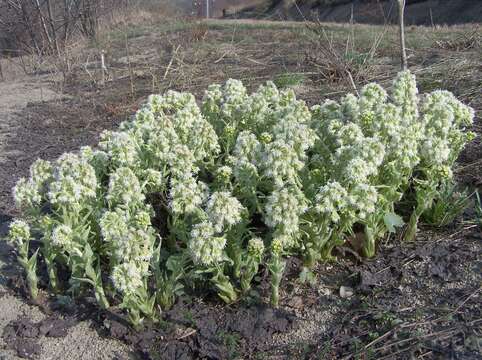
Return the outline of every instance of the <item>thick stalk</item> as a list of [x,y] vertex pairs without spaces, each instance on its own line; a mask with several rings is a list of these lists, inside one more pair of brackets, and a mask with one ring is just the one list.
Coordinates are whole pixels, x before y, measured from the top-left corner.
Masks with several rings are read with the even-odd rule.
[[111,306],[110,305],[105,294],[105,292],[101,284],[100,286],[96,286],[95,291],[95,295],[97,302],[102,309],[107,309]]
[[416,209],[412,214],[409,221],[406,233],[405,234],[404,240],[407,241],[412,241],[415,239],[418,227],[418,223],[420,216]]
[[46,257],[44,257],[47,269],[47,271],[49,279],[49,284],[51,288],[55,293],[59,290],[58,287],[58,279],[56,266],[54,262]]
[[269,270],[271,274],[271,299],[270,299],[272,307],[278,307],[279,303],[279,286],[281,282],[283,273],[285,268],[285,263],[282,259],[280,255],[274,255],[269,266]]
[[405,0],[398,0],[399,10],[399,32],[400,40],[401,56],[402,70],[407,70],[408,66],[407,63],[407,59],[405,43],[404,19]]
[[365,234],[365,240],[363,248],[363,253],[365,257],[370,258],[374,256],[375,254],[376,241],[375,236],[373,229],[369,226],[365,226],[364,232]]
[[244,272],[241,277],[241,288],[244,294],[245,293],[251,288],[251,284],[252,280],[257,273],[259,268],[259,262],[256,260],[252,258],[248,259],[246,267]]

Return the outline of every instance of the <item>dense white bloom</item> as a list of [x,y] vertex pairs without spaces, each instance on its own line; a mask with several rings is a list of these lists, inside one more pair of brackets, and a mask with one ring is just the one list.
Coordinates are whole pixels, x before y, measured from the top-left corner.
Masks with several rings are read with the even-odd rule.
[[[135,295],[138,307],[150,305],[150,299],[155,299],[153,286],[160,283],[159,275],[183,276],[169,266],[172,259],[183,259],[186,254],[192,258],[189,270],[207,279],[216,271],[228,271],[240,280],[243,290],[263,259],[267,243],[272,254],[266,265],[273,276],[273,290],[279,283],[284,265],[284,250],[304,251],[307,266],[326,255],[351,232],[365,226],[367,243],[374,249],[374,238],[385,232],[384,216],[395,208],[407,189],[415,194],[417,210],[433,201],[442,182],[453,176],[452,165],[473,134],[465,130],[473,123],[474,110],[458,101],[450,92],[436,91],[424,97],[419,97],[414,75],[402,71],[395,80],[390,98],[378,84],[367,84],[358,95],[348,94],[337,102],[329,100],[309,109],[303,101],[297,100],[293,90],[278,90],[272,82],[262,85],[251,96],[240,81],[230,79],[223,85],[212,85],[206,91],[200,108],[193,94],[172,91],[159,95],[152,95],[130,120],[122,122],[117,131],[107,131],[102,134],[98,149],[83,146],[77,154],[63,154],[54,164],[39,159],[30,167],[30,179],[20,179],[14,189],[15,202],[26,214],[45,246],[39,254],[48,256],[45,251],[61,252],[75,277],[82,276],[74,269],[83,269],[86,260],[82,253],[86,240],[92,245],[94,259],[100,259],[102,271],[108,271],[116,291],[128,296]],[[25,253],[31,236],[28,223],[17,219],[10,226],[10,239]],[[216,272],[214,277],[221,292],[229,279],[227,273]],[[240,247],[231,259],[232,251],[225,251],[228,240],[237,240]],[[159,231],[175,242],[166,247],[159,239]],[[162,266],[152,274],[153,264],[159,261]],[[125,301],[123,305],[133,306],[134,302]]]
[[394,104],[399,107],[403,120],[403,124],[406,126],[410,125],[412,122],[418,118],[418,89],[417,89],[415,76],[408,71],[401,71],[394,80],[392,95]]
[[38,186],[41,191],[45,185],[52,179],[53,175],[53,169],[52,165],[49,161],[38,159],[33,162],[30,168],[30,176],[32,181]]
[[222,89],[223,96],[222,100],[221,111],[222,115],[226,117],[230,117],[234,116],[247,97],[246,90],[244,86],[241,81],[232,79],[227,80]]
[[118,265],[114,267],[111,276],[112,281],[116,289],[120,292],[125,295],[129,295],[135,293],[139,288],[143,286],[143,274],[136,265],[137,264],[127,262]]
[[171,187],[169,195],[170,199],[170,206],[171,210],[174,214],[185,215],[194,213],[201,206],[205,199],[207,190],[205,184],[201,182],[197,182],[192,176],[188,176],[184,177],[171,179]]
[[194,155],[186,145],[178,144],[171,148],[168,158],[169,164],[170,165],[169,169],[172,174],[177,177],[182,177],[188,174],[197,172],[198,169],[195,165],[195,159]]
[[279,189],[275,189],[268,198],[265,207],[265,221],[268,226],[272,228],[282,228],[284,233],[291,234],[298,232],[299,226],[299,218],[307,209],[307,201],[302,192],[298,189],[294,187],[287,187]]
[[359,103],[359,99],[355,95],[351,94],[347,94],[346,96],[341,99],[339,110],[337,109],[341,114],[345,123],[358,123],[360,108]]
[[20,178],[17,182],[13,189],[13,194],[16,205],[19,209],[34,208],[38,206],[41,202],[42,198],[39,192],[39,189],[37,184],[31,180],[28,180],[24,178]]
[[304,157],[305,151],[311,148],[315,141],[316,137],[315,133],[308,125],[298,122],[297,118],[288,120],[284,119],[275,125],[272,130],[274,137],[277,141],[281,141],[291,145],[295,150],[300,158]]
[[61,156],[56,162],[54,173],[54,181],[50,184],[49,199],[52,204],[67,205],[75,206],[96,197],[97,183],[96,173],[93,167],[84,160],[81,159],[77,154],[67,153]]
[[128,262],[135,262],[141,271],[142,270],[146,275],[148,271],[149,262],[153,255],[153,250],[155,239],[155,232],[151,225],[149,213],[144,210],[137,210],[134,217],[126,210],[117,208],[113,211],[108,211],[104,213],[99,222],[102,236],[105,242],[108,246],[107,250],[115,263]]
[[235,165],[234,170],[234,174],[236,179],[240,185],[244,189],[251,188],[255,188],[259,177],[258,168],[253,164],[249,162],[245,161],[238,161]]
[[51,238],[50,238],[52,245],[57,247],[66,249],[69,248],[73,240],[73,233],[72,229],[68,225],[62,224],[57,226],[53,229]]
[[246,161],[251,162],[255,165],[258,161],[261,148],[259,142],[254,134],[248,131],[242,131],[238,136],[236,142],[234,150],[234,154],[238,161]]
[[233,171],[231,167],[229,166],[220,166],[216,171],[216,177],[219,182],[224,183],[228,183],[230,180],[233,174]]
[[107,153],[113,164],[119,167],[122,166],[136,166],[139,162],[138,144],[132,133],[128,131],[122,132],[118,132],[104,131],[101,135],[101,140],[99,144],[100,148]]
[[217,84],[210,84],[207,90],[205,90],[203,98],[201,107],[203,115],[213,124],[217,123],[220,111],[221,101],[223,95],[221,85]]
[[30,233],[30,227],[26,221],[17,219],[12,221],[9,227],[9,240],[18,248],[22,246],[25,243],[29,241],[31,236]]
[[140,184],[138,179],[131,169],[126,167],[122,167],[117,169],[110,177],[109,182],[107,197],[111,207],[114,207],[118,205],[135,206],[144,202],[145,198],[144,194],[142,192]]
[[360,96],[359,105],[362,116],[366,113],[375,111],[377,107],[381,105],[386,102],[388,96],[385,90],[379,85],[375,83],[371,83],[364,86],[360,92]]
[[188,247],[193,260],[196,264],[207,265],[213,265],[223,260],[223,251],[226,244],[226,240],[224,237],[214,236],[215,232],[214,226],[209,221],[205,221],[193,226],[191,233],[191,239],[189,240]]
[[367,218],[367,216],[375,212],[376,208],[376,204],[378,200],[378,193],[375,187],[370,185],[364,184],[357,184],[349,193],[347,199],[347,205],[354,209],[356,218],[363,220]]
[[238,223],[242,220],[242,214],[245,209],[238,200],[228,192],[224,191],[222,192],[214,192],[210,197],[207,203],[206,211],[210,220],[214,227],[215,231],[219,233],[228,228]]
[[288,182],[295,183],[298,176],[298,172],[305,166],[304,162],[300,159],[298,154],[295,149],[281,140],[277,140],[267,145],[263,157],[263,161],[264,175],[267,177],[272,178],[275,183],[280,186],[286,181]]
[[321,187],[315,198],[315,205],[314,209],[318,212],[326,215],[331,222],[337,223],[340,219],[340,215],[343,211],[347,204],[347,198],[348,194],[346,189],[342,185],[335,181],[333,181]]
[[427,96],[422,107],[422,121],[424,132],[424,138],[420,146],[420,150],[423,166],[428,167],[432,165],[439,167],[445,164],[450,166],[455,161],[471,134],[465,132],[465,127],[472,123],[474,114],[473,109],[461,103],[450,93],[446,91],[435,91]]

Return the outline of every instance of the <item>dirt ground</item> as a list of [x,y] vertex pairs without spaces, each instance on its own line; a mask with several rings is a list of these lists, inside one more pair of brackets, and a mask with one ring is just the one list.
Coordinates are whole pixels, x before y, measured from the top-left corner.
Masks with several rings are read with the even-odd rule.
[[[473,359],[482,358],[482,231],[474,222],[474,211],[470,207],[454,224],[442,229],[422,228],[416,242],[404,245],[396,236],[382,243],[376,259],[362,260],[347,248],[339,248],[339,260],[318,266],[316,283],[312,286],[298,282],[300,265],[295,259],[290,259],[282,286],[281,307],[276,311],[265,305],[268,294],[267,269],[261,272],[256,290],[240,303],[225,307],[213,297],[184,296],[164,316],[163,322],[138,333],[132,331],[119,311],[101,312],[93,304],[93,299],[73,300],[42,291],[39,302],[33,305],[26,297],[12,249],[2,242],[0,249],[0,358],[65,359],[122,359],[135,358],[158,359],[391,359],[434,358]],[[77,67],[62,80],[56,74],[30,75],[0,83],[0,237],[6,233],[9,221],[16,214],[11,197],[11,188],[19,177],[27,174],[29,165],[38,157],[54,159],[64,152],[95,144],[102,129],[113,128],[134,112],[150,93],[161,93],[168,89],[191,91],[200,97],[208,84],[240,77],[251,90],[263,81],[274,79],[282,86],[292,86],[300,97],[313,104],[341,95],[350,89],[350,84],[317,59],[316,48],[301,25],[246,22],[177,23],[153,27],[141,26],[129,27],[107,34],[95,44],[83,50]],[[422,91],[448,88],[478,111],[474,131],[482,135],[480,86],[482,77],[481,49],[469,28],[437,30],[413,28],[408,32],[410,67],[417,76]],[[354,68],[357,86],[376,79],[386,86],[398,68],[398,53],[392,48],[396,38],[395,30],[359,25],[355,49],[362,57],[367,54],[377,33],[383,33],[383,39],[369,65]],[[474,190],[482,184],[482,148],[479,137],[463,152],[456,172],[460,182]],[[97,63],[100,50],[104,50],[108,63],[108,73],[104,85]],[[352,29],[338,25],[330,25],[326,29],[342,40]]]

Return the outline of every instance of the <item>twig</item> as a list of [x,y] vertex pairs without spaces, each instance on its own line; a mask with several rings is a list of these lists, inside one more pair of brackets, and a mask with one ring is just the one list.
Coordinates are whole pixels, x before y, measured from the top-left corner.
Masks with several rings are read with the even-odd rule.
[[180,47],[180,45],[179,44],[173,53],[169,63],[167,67],[163,77],[163,82],[166,79],[171,67],[175,57],[176,56],[178,51]]
[[192,330],[188,332],[177,338],[177,340],[180,340],[188,337],[196,333],[198,331],[195,329],[190,329]]
[[444,334],[449,336],[456,332],[456,329],[452,329],[450,330],[444,330],[437,332],[419,336],[415,336],[405,339],[391,343],[385,345],[378,348],[373,349],[375,352],[387,349],[388,348],[408,342],[413,341],[411,340],[423,339],[441,335],[445,335]]
[[466,303],[482,289],[482,286],[477,289],[471,294],[461,303],[460,304],[452,313],[453,314],[457,313]]

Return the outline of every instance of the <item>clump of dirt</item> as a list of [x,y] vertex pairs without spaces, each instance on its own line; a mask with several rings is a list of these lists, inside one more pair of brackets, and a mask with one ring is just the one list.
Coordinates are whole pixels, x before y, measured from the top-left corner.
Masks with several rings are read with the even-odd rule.
[[284,310],[278,310],[262,305],[240,305],[228,308],[211,303],[196,302],[191,304],[181,300],[172,309],[164,314],[162,326],[154,324],[139,332],[132,329],[125,322],[112,318],[104,320],[103,325],[111,336],[126,342],[134,347],[147,358],[171,359],[175,358],[196,359],[202,358],[215,359],[225,359],[240,354],[247,358],[253,357],[258,352],[265,352],[273,346],[270,340],[275,333],[286,333],[292,330],[295,325],[295,316]]
[[64,337],[67,335],[67,330],[75,324],[75,320],[72,318],[62,319],[56,316],[52,316],[38,322],[34,322],[28,318],[22,318],[12,321],[4,328],[2,336],[7,346],[16,351],[17,355],[22,358],[32,359],[38,357],[41,353],[41,346],[38,339],[42,336],[57,338]]

